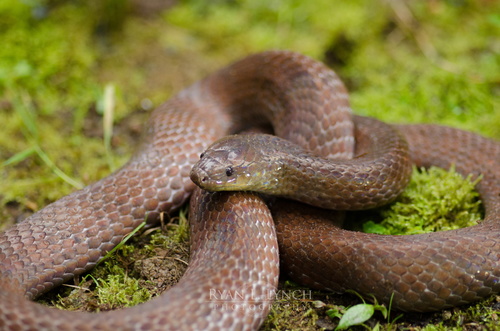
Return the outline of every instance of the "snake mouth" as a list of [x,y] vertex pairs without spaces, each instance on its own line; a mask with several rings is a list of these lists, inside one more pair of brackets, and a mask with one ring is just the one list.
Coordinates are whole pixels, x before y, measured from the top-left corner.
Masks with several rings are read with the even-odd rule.
[[196,185],[205,190],[213,192],[220,191],[248,191],[249,187],[246,183],[242,183],[238,181],[239,176],[227,176],[227,172],[218,177],[218,174],[213,174],[205,170],[200,167],[194,166],[190,173],[190,178]]

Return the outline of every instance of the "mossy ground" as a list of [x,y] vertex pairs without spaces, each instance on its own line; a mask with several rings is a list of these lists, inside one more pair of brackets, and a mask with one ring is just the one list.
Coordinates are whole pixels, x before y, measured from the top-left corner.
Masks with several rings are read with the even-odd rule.
[[[6,227],[75,189],[101,178],[125,162],[137,144],[142,126],[150,110],[176,92],[210,72],[250,53],[270,49],[289,49],[309,55],[325,62],[334,68],[349,86],[353,108],[359,114],[368,115],[392,122],[431,122],[465,128],[500,140],[500,42],[500,4],[495,1],[481,0],[415,1],[303,1],[265,0],[152,2],[107,0],[103,1],[23,1],[7,0],[0,3],[0,127],[0,172],[0,228]],[[140,249],[124,249],[116,255],[113,266],[103,266],[98,273],[111,269],[119,274],[110,281],[138,283],[127,277],[140,275],[139,286],[150,291],[167,287],[163,277],[174,274],[179,267],[165,266],[166,271],[148,276],[135,268],[153,270],[156,262],[165,260],[166,251],[175,254],[169,260],[184,266],[187,259],[184,248],[167,247],[157,238],[150,244],[143,243],[152,234],[146,233],[133,240],[147,247]],[[433,314],[405,314],[393,324],[374,318],[366,324],[374,328],[380,320],[383,328],[437,329],[491,329],[497,325],[498,299],[494,298],[467,308],[449,310]],[[278,301],[264,328],[271,329],[331,328],[337,322],[326,317],[325,310],[355,303],[357,298],[314,292],[312,299],[305,302]],[[109,310],[113,304],[106,302],[102,307],[92,293],[91,306]],[[114,126],[104,125],[103,116],[112,109]],[[132,258],[125,263],[124,255]],[[88,284],[96,283],[87,277]],[[160,257],[151,255],[156,250]]]

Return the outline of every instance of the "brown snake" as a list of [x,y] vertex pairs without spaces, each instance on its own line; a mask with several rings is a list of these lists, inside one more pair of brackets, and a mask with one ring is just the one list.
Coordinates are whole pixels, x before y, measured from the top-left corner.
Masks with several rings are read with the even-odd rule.
[[[188,88],[155,110],[147,126],[146,139],[132,158],[123,168],[100,181],[55,202],[0,235],[0,330],[75,330],[257,329],[269,310],[270,298],[278,279],[278,250],[273,222],[266,204],[257,195],[250,193],[208,193],[196,190],[191,202],[191,261],[187,272],[178,284],[163,295],[137,307],[98,314],[58,311],[27,301],[92,268],[100,258],[146,218],[151,223],[163,212],[170,212],[184,204],[195,188],[189,177],[192,166],[210,143],[230,133],[270,120],[275,133],[319,154],[331,157],[350,158],[354,146],[353,133],[361,145],[381,145],[369,124],[398,136],[390,127],[368,119],[355,117],[356,128],[352,123],[346,90],[336,75],[323,65],[299,54],[287,52],[268,52],[251,56],[217,72]],[[460,173],[484,176],[478,186],[486,211],[485,219],[475,227],[426,235],[391,237],[348,232],[333,228],[328,221],[329,212],[317,212],[303,205],[273,210],[277,228],[281,259],[288,274],[306,285],[340,291],[350,287],[363,294],[375,294],[380,301],[388,302],[394,292],[393,305],[402,310],[431,311],[474,301],[500,291],[500,269],[500,144],[474,134],[451,128],[428,125],[411,125],[399,127],[408,141],[412,160],[420,166],[435,165],[446,168],[453,164]],[[376,168],[376,176],[366,175],[360,183],[369,200],[380,192],[391,200],[400,189],[371,190],[366,184],[381,185],[377,180],[392,181]],[[392,144],[388,151],[401,150],[401,158],[406,159],[401,142]],[[392,165],[404,173],[408,166]],[[293,212],[295,219],[287,220],[288,214]]]

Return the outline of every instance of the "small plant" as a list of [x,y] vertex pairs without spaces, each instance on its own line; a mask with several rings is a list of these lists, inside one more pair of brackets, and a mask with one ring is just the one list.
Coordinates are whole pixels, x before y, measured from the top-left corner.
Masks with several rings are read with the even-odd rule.
[[138,280],[128,276],[124,269],[116,265],[110,264],[106,266],[109,271],[109,273],[105,279],[95,280],[96,284],[96,290],[98,301],[100,306],[105,306],[109,309],[133,306],[148,301],[151,297],[150,292],[144,288],[141,288]]
[[[392,296],[389,308],[384,305],[379,304],[374,296],[372,299],[374,304],[367,304],[364,300],[362,296],[354,291],[347,291],[359,297],[363,302],[362,304],[358,304],[350,307],[341,313],[341,311],[335,309],[331,309],[326,312],[329,317],[333,319],[336,318],[341,318],[335,330],[343,330],[356,325],[364,325],[363,323],[369,320],[375,313],[375,311],[379,311],[388,322],[393,323],[403,315],[397,316],[392,322],[390,319],[390,309],[392,302]],[[378,323],[373,329],[378,329],[381,325]]]

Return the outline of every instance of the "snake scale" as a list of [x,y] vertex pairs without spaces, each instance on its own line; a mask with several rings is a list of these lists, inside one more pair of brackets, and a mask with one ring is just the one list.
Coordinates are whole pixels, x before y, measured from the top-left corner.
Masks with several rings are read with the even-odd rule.
[[[337,76],[322,64],[302,55],[285,51],[273,51],[253,55],[222,69],[182,91],[155,110],[146,126],[145,138],[129,162],[110,176],[51,204],[0,235],[0,330],[80,330],[257,329],[266,316],[277,284],[280,258],[287,274],[306,285],[339,291],[351,288],[366,295],[372,294],[386,304],[394,294],[393,305],[400,310],[431,311],[475,301],[500,291],[500,194],[500,143],[457,129],[431,125],[390,126],[368,118],[352,116],[346,90]],[[341,159],[340,173],[340,195],[353,202],[364,200],[378,205],[397,196],[407,180],[410,160],[420,166],[435,165],[446,168],[453,164],[461,174],[483,175],[477,187],[485,207],[485,218],[479,225],[464,229],[431,234],[399,237],[370,235],[340,230],[329,221],[333,213],[296,203],[279,208],[286,201],[278,201],[269,208],[260,195],[248,192],[208,192],[197,189],[190,177],[191,168],[211,143],[224,136],[267,123],[272,123],[274,133],[307,149],[306,159],[316,155]],[[56,310],[34,303],[30,300],[90,269],[127,234],[145,220],[155,222],[162,213],[170,213],[184,204],[190,196],[191,260],[187,272],[176,286],[150,302],[128,309],[97,314]],[[353,181],[362,197],[356,197],[352,190],[342,190],[347,179]],[[366,173],[351,174],[357,162],[366,162]],[[225,176],[232,175],[237,169],[224,167]],[[351,209],[338,199],[331,199],[343,209]],[[377,166],[382,163],[389,164],[389,171]],[[323,206],[326,195],[316,200]],[[319,175],[308,168],[306,175]]]

